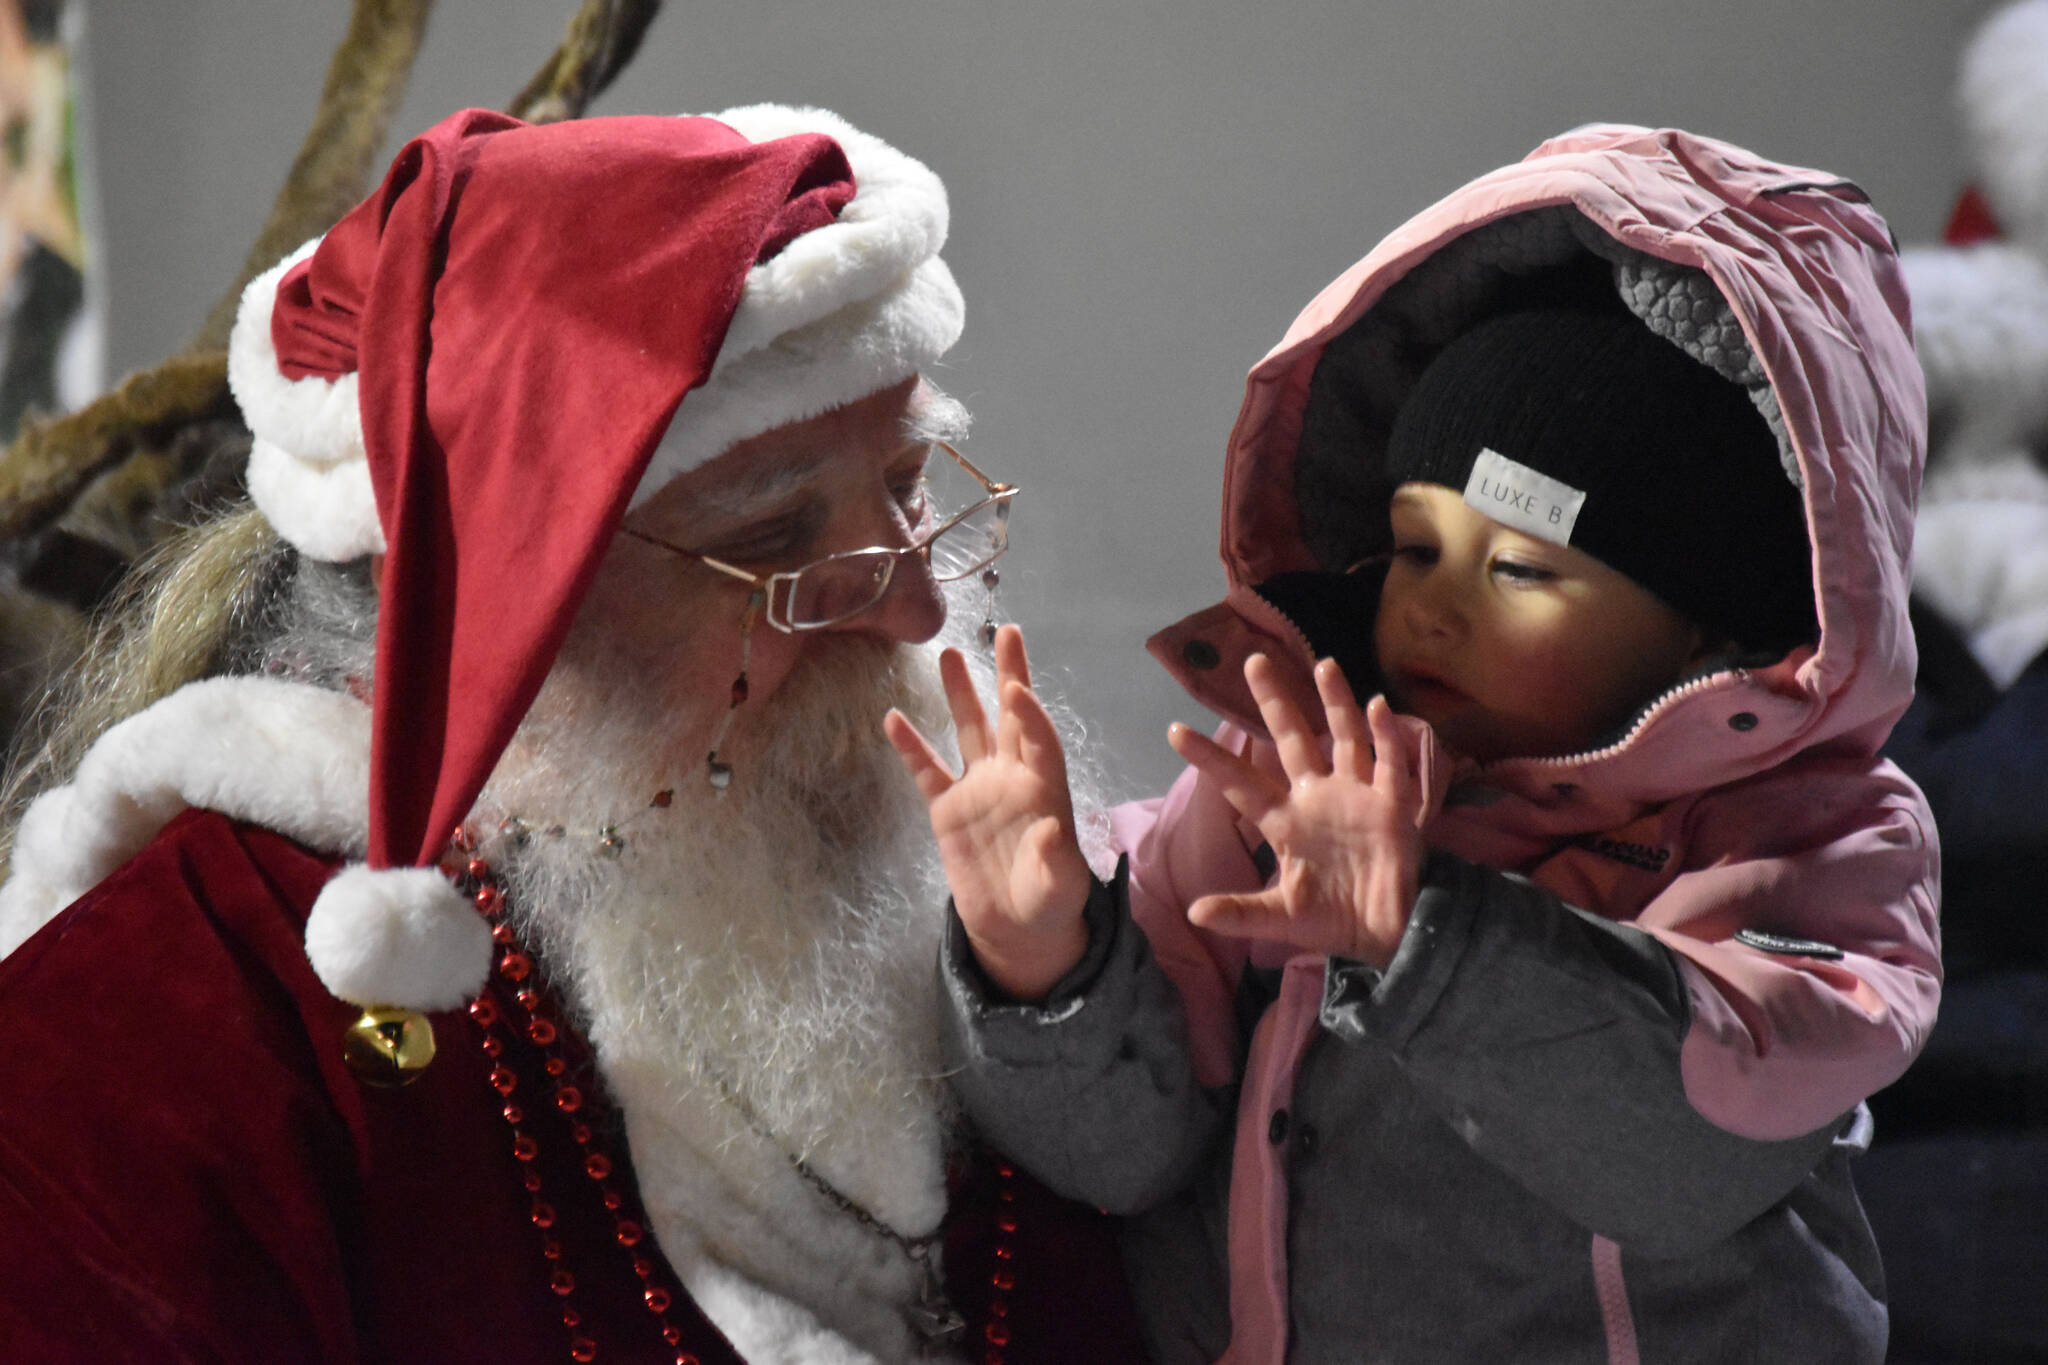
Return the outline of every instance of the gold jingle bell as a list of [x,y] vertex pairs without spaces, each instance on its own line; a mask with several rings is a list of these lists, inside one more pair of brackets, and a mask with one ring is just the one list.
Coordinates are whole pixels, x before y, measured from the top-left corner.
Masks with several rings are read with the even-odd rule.
[[403,1086],[416,1081],[434,1059],[436,1048],[431,1022],[423,1012],[392,1006],[371,1006],[349,1027],[344,1036],[344,1056],[351,1070],[363,1083],[386,1088]]

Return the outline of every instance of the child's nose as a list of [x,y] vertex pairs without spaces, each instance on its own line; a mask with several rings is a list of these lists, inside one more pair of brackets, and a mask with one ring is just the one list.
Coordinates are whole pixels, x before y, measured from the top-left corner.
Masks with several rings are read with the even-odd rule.
[[1411,630],[1421,636],[1454,636],[1462,632],[1465,624],[1465,614],[1454,590],[1443,574],[1429,574],[1407,595],[1403,606],[1404,620]]

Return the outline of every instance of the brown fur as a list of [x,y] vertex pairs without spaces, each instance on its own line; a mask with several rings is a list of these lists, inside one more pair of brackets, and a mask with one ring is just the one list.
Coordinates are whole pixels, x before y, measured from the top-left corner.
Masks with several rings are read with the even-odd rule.
[[[246,283],[295,247],[328,228],[365,195],[422,42],[433,0],[355,0],[350,27],[332,56],[318,109],[289,174],[235,279],[220,297],[186,349],[152,369],[134,374],[75,414],[27,423],[0,459],[0,547],[12,546],[24,564],[17,583],[0,588],[0,620],[6,621],[15,661],[8,665],[8,684],[17,700],[41,690],[41,672],[73,657],[102,582],[101,559],[135,560],[204,506],[235,496],[249,436],[228,391],[224,348]],[[537,123],[578,116],[632,58],[661,0],[585,0],[558,49],[514,102],[512,112]],[[13,729],[12,716],[0,708],[0,740]]]

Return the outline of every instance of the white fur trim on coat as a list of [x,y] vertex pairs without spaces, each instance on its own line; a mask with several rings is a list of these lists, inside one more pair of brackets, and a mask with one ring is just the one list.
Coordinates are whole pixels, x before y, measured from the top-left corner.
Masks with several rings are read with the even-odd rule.
[[2048,259],[2048,0],[2023,0],[1994,13],[1980,28],[1966,50],[1957,90],[1981,187],[2004,232]]
[[881,1365],[877,1358],[826,1327],[810,1311],[700,1253],[684,1256],[676,1271],[700,1309],[725,1336],[749,1365]]
[[[846,152],[856,191],[835,222],[803,234],[749,273],[710,379],[687,397],[632,497],[636,506],[673,479],[748,437],[824,413],[913,376],[947,352],[963,330],[964,304],[951,274],[937,257],[948,232],[949,210],[943,185],[926,166],[827,111],[759,104],[712,115],[756,143],[810,131],[831,135]],[[385,549],[364,453],[356,378],[289,380],[280,373],[269,327],[278,284],[284,272],[318,247],[316,238],[252,282],[243,294],[229,349],[230,385],[254,435],[248,480],[252,499],[285,539],[311,558],[340,562]]]
[[[264,826],[317,850],[359,857],[367,842],[369,709],[351,696],[281,679],[253,676],[210,679],[190,684],[108,730],[88,751],[70,784],[47,791],[29,807],[17,831],[9,879],[0,889],[0,957],[11,951],[146,846],[164,826],[190,806]],[[440,874],[427,868],[373,872],[357,867],[335,879],[317,901],[308,925],[309,958],[324,984],[341,999],[422,1009],[447,1008],[475,994],[488,972],[491,942],[483,920]]]

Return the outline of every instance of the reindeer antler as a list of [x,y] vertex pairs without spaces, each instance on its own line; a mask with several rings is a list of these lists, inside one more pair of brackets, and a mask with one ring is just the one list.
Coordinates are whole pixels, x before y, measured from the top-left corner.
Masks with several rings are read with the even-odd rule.
[[[73,415],[28,423],[0,459],[0,543],[15,543],[42,532],[70,511],[106,525],[134,523],[137,508],[192,475],[210,443],[175,439],[188,428],[234,416],[227,389],[224,347],[246,282],[300,243],[325,230],[364,195],[409,78],[434,0],[356,0],[350,24],[330,63],[319,107],[294,164],[236,279],[217,301],[187,348],[154,369],[135,374]],[[558,48],[516,99],[510,112],[535,123],[577,117],[631,59],[660,7],[660,0],[583,0]],[[104,484],[88,489],[96,478],[148,451],[166,451],[175,444],[192,458],[145,460],[119,482],[118,507],[91,507]]]
[[570,22],[561,45],[513,101],[507,112],[528,122],[547,123],[581,117],[588,104],[601,93],[635,55],[647,29],[659,11],[661,0],[587,0]]
[[[189,346],[153,370],[137,373],[74,414],[27,423],[0,461],[0,541],[16,541],[41,531],[72,508],[89,482],[144,450],[163,447],[184,427],[230,413],[224,347],[242,289],[250,279],[300,242],[323,230],[361,197],[410,73],[433,0],[356,0],[350,26],[332,58],[315,120],[237,279],[215,304]],[[190,472],[164,462],[158,489]],[[108,509],[115,522],[124,519],[123,509]],[[123,490],[130,500],[141,490]]]

